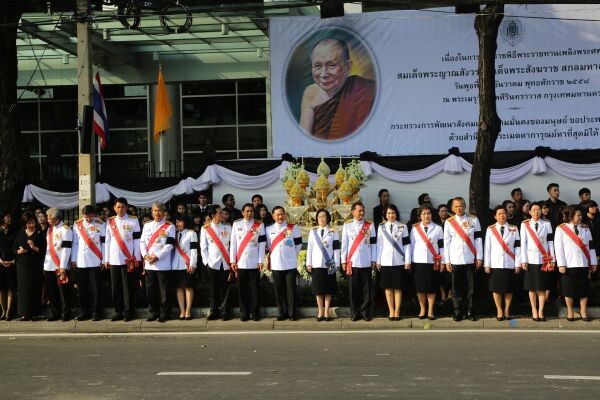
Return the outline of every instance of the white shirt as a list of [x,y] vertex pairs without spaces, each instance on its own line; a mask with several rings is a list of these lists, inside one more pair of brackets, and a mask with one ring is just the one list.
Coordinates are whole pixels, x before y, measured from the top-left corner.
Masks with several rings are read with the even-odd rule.
[[[194,230],[184,229],[180,232],[176,232],[176,242],[179,235],[179,246],[182,250],[189,258],[190,262],[189,265],[194,268],[197,268],[198,252],[197,234]],[[175,270],[187,270],[186,260],[181,255],[176,247],[173,252],[172,269]]]
[[[487,228],[487,234],[486,232],[484,266],[485,268],[506,269],[515,269],[516,264],[519,268],[521,263],[520,252],[520,238],[518,230],[516,226],[507,223],[503,225],[497,223]],[[510,251],[514,254],[515,258],[510,257],[504,249],[492,231],[493,226],[497,230],[498,234],[502,235],[502,239]],[[502,227],[503,229],[503,236],[502,233]]]
[[[315,268],[328,268],[326,264],[324,255],[321,251],[320,246],[318,246],[317,241],[321,242],[325,250],[328,254],[331,260],[333,260],[336,266],[340,267],[340,244],[338,232],[328,225],[324,227],[318,227],[309,231],[307,250],[306,265]],[[321,230],[323,230],[323,236],[321,236]]]
[[104,262],[107,262],[112,265],[126,265],[126,257],[121,250],[116,240],[113,235],[110,223],[111,219],[115,221],[117,229],[125,245],[131,254],[137,261],[141,260],[139,243],[141,235],[139,223],[137,219],[126,214],[122,217],[116,216],[109,218],[106,227],[106,235],[104,256],[105,258]]
[[[288,228],[288,224],[285,220],[282,224],[274,223],[265,229],[266,234],[267,246],[270,252],[269,260],[270,262],[270,269],[277,271],[288,270],[297,268],[297,258],[302,246],[302,238],[300,230],[297,225],[293,225],[291,229]],[[284,232],[284,238],[273,249],[273,242],[278,237],[281,232]]]
[[[589,266],[587,259],[579,245],[564,232],[563,228],[569,229],[574,232],[574,225],[569,223],[567,224],[562,224],[557,227],[554,237],[555,252],[558,267],[577,268],[588,268]],[[597,265],[595,248],[590,248],[589,244],[592,239],[591,232],[587,226],[582,224],[577,225],[579,233],[578,236],[588,249],[592,265]]]
[[230,242],[230,259],[232,263],[236,263],[239,269],[258,269],[258,264],[262,264],[264,261],[266,239],[264,226],[261,222],[252,234],[252,238],[248,243],[239,259],[237,257],[238,250],[247,233],[251,230],[254,223],[254,219],[247,220],[243,219],[237,219],[232,226],[232,232]]
[[[377,249],[377,264],[385,266],[398,266],[412,263],[411,262],[411,249],[408,228],[405,224],[398,221],[392,223],[388,221],[379,225],[378,229],[376,249]],[[385,236],[384,231],[388,233],[392,239],[404,252],[404,256],[394,248],[394,247]]]
[[422,238],[420,234],[415,230],[418,225],[422,228],[430,244],[431,243],[437,254],[441,256],[443,261],[444,252],[443,230],[441,226],[432,222],[428,225],[426,233],[425,230],[425,225],[422,223],[415,224],[412,229],[410,234],[412,255],[412,262],[417,263],[434,264],[433,256],[426,243]]
[[[444,226],[444,251],[445,263],[460,265],[469,264],[474,264],[476,259],[483,260],[483,251],[481,235],[481,229],[479,221],[477,217],[465,214],[461,217],[456,215],[447,219]],[[474,255],[467,244],[462,238],[454,229],[450,221],[454,219],[470,239],[476,250],[476,255]]]
[[351,260],[353,268],[370,268],[372,262],[376,262],[377,258],[377,253],[375,229],[374,224],[370,223],[369,229],[364,236],[363,239],[350,260],[347,259],[355,239],[363,228],[364,220],[357,221],[353,220],[343,224],[342,234],[341,253],[341,263],[344,264]]
[[[228,270],[231,268],[223,258],[222,253],[210,234],[206,231],[206,227],[203,226],[201,230],[200,241],[200,246],[203,262],[209,267],[213,269],[220,270],[221,264],[224,270]],[[230,225],[222,223],[217,225],[211,222],[210,226],[217,236],[226,251],[229,251],[232,228]]]
[[[171,253],[174,248],[175,240],[175,226],[171,223],[163,219],[159,222],[153,221],[148,222],[144,225],[140,241],[140,250],[142,257],[149,255],[153,255],[159,258],[154,263],[150,263],[144,260],[144,269],[154,271],[167,271],[172,269],[171,261],[172,261]],[[151,238],[158,229],[159,233],[153,243],[149,243]],[[163,227],[166,223],[167,227]]]
[[[61,222],[54,227],[50,226],[47,233],[47,245],[44,263],[44,271],[49,271],[54,272],[58,268],[64,269],[68,270],[72,245],[72,230],[61,221]],[[50,254],[50,235],[52,235],[53,247],[57,256],[59,261],[59,266],[55,263]]]
[[[73,244],[71,254],[71,261],[77,263],[77,267],[80,268],[99,267],[104,259],[105,235],[106,224],[101,219],[95,219],[88,223],[85,219],[81,219],[74,224],[73,229]],[[83,229],[87,234],[87,235],[100,252],[102,258],[99,258],[93,250],[92,250],[84,239],[81,230]]]
[[[530,225],[532,231],[536,233],[542,246],[545,250],[547,254],[553,257],[555,261],[554,242],[554,236],[552,230],[551,222],[540,219],[536,221],[529,219],[522,222],[520,231],[521,247],[521,263],[536,264],[543,264],[543,257],[525,225]],[[538,225],[536,230],[535,224]]]

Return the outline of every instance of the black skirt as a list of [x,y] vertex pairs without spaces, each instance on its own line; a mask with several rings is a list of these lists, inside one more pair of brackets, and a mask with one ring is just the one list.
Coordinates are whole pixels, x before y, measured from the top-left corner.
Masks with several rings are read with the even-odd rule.
[[337,288],[336,274],[329,274],[327,268],[313,268],[311,276],[312,278],[312,287],[314,295],[331,295],[336,292]]
[[554,271],[541,271],[542,265],[540,264],[528,264],[528,270],[524,271],[525,275],[524,280],[524,289],[528,291],[541,291],[550,290],[552,287]]
[[381,278],[380,285],[385,289],[398,289],[402,290],[404,287],[404,278],[405,272],[404,265],[399,266],[381,266]]
[[505,294],[514,292],[516,279],[514,269],[501,269],[491,268],[491,275],[489,281],[489,290],[493,292]]
[[561,274],[560,281],[562,294],[564,297],[577,298],[588,298],[591,288],[590,281],[588,278],[589,268],[567,268],[565,274]]
[[5,291],[3,290],[16,291],[17,287],[17,279],[16,264],[9,267],[0,266],[0,290]]
[[191,274],[186,271],[188,270],[172,270],[171,273],[172,282],[172,286],[176,288],[193,288],[195,284],[195,277],[196,273],[195,272]]
[[417,263],[413,263],[415,282],[415,288],[416,292],[421,293],[435,293],[439,290],[440,284],[440,271],[434,271],[433,264]]

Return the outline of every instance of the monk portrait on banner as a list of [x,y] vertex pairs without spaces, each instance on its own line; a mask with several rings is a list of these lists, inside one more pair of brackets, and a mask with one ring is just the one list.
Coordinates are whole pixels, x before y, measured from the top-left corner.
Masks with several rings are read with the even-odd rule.
[[335,38],[325,38],[315,44],[310,53],[312,76],[315,83],[311,84],[305,88],[301,104],[300,127],[316,138],[326,140],[336,140],[344,138],[356,131],[368,117],[374,101],[376,86],[375,81],[356,75],[350,75],[352,68],[352,62],[348,45],[342,40]]

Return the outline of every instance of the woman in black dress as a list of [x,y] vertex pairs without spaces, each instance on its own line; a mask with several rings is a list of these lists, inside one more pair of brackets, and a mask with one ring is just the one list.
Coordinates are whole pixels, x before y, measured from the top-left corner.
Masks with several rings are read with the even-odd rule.
[[12,223],[12,215],[8,212],[4,212],[2,223],[0,226],[0,303],[2,311],[1,319],[11,320],[13,316],[13,303],[14,297],[17,287],[17,281],[15,263],[15,255],[13,250],[13,246],[16,234],[15,230]]
[[16,256],[17,280],[18,284],[17,288],[19,297],[18,306],[18,313],[22,316],[21,320],[25,321],[29,321],[34,317],[40,314],[42,279],[41,271],[43,264],[43,259],[45,252],[45,238],[39,229],[36,229],[36,218],[31,212],[27,212],[23,215],[24,229],[18,231],[14,245]]
[[319,209],[316,215],[318,226],[314,229],[310,229],[308,239],[306,263],[308,272],[312,274],[312,283],[313,291],[316,297],[318,309],[317,321],[330,321],[331,317],[329,313],[331,299],[337,288],[336,276],[336,272],[340,264],[340,247],[339,234],[334,228],[330,227],[331,217],[330,213],[324,209]]

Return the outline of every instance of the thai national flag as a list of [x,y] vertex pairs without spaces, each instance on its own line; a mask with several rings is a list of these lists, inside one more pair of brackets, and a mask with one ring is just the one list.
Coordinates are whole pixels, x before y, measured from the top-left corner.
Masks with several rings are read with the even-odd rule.
[[104,149],[109,137],[109,130],[106,110],[102,88],[98,71],[95,76],[93,91],[93,104],[94,108],[93,129],[96,134],[100,139],[101,149]]

